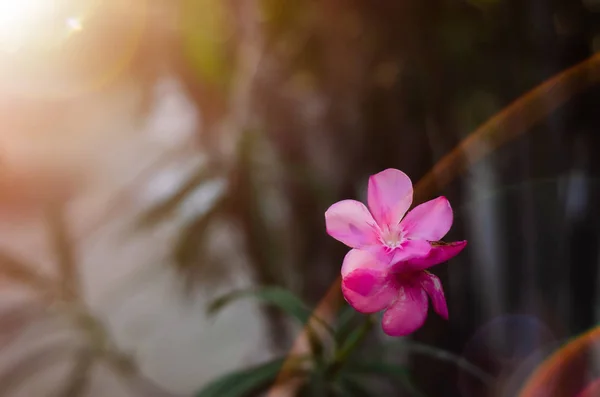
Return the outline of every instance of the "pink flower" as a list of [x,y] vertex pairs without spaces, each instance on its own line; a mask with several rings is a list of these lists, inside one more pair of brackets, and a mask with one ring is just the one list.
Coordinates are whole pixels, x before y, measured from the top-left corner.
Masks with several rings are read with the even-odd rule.
[[435,311],[444,318],[448,318],[447,306],[441,284],[437,277],[429,273],[426,269],[454,257],[466,246],[466,241],[444,243],[440,241],[449,230],[453,221],[452,209],[446,198],[440,197],[417,206],[404,216],[412,203],[413,190],[411,181],[403,172],[393,169],[388,169],[370,177],[368,189],[368,203],[370,210],[362,203],[352,200],[343,200],[331,206],[325,213],[327,231],[333,237],[354,249],[346,255],[342,268],[342,290],[347,301],[359,312],[371,314],[385,309],[382,325],[385,332],[393,336],[406,335],[421,327],[425,320],[428,308],[428,294],[431,299]]

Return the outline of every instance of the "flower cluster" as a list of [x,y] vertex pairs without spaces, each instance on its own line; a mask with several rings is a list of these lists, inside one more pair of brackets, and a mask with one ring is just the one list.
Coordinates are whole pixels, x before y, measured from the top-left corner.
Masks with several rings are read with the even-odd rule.
[[363,203],[353,200],[343,200],[332,205],[325,213],[327,231],[329,235],[352,248],[345,257],[341,268],[343,294],[348,303],[361,313],[374,313],[384,310],[382,326],[385,333],[392,336],[402,336],[412,333],[423,325],[427,315],[429,297],[436,313],[447,320],[448,312],[445,298],[440,279],[426,270],[455,256],[466,246],[466,241],[447,243],[441,241],[451,227],[454,218],[451,207],[446,197],[439,197],[419,205],[407,213],[413,201],[413,189],[410,177],[397,169],[388,169],[370,177],[368,187],[368,208]]

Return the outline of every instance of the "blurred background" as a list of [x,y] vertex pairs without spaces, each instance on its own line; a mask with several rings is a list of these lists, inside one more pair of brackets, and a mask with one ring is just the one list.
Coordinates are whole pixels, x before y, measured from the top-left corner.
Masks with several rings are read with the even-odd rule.
[[[294,293],[314,309],[338,275],[346,247],[326,235],[323,214],[329,205],[344,198],[365,199],[367,177],[389,167],[401,169],[416,182],[478,127],[528,91],[600,51],[600,0],[0,0],[0,396],[192,396],[217,377],[288,353],[301,327],[284,314],[250,299],[237,302],[212,315],[206,306],[222,294],[254,286],[278,286]],[[424,396],[514,396],[562,344],[595,327],[600,318],[600,213],[600,112],[599,61],[594,62],[568,83],[549,90],[495,133],[512,135],[504,144],[480,138],[476,149],[461,153],[463,168],[445,170],[454,176],[419,196],[419,201],[445,194],[453,205],[456,220],[447,240],[470,240],[467,249],[458,257],[432,270],[443,281],[450,312],[448,323],[433,315],[409,340],[444,350],[480,368],[493,379],[485,384],[451,361],[413,354],[400,346],[393,359],[401,363]],[[564,383],[531,396],[574,396],[600,374],[599,345],[590,337],[574,362],[562,363]],[[416,394],[383,381],[370,385],[370,395],[410,396]],[[373,350],[388,340],[377,328],[364,349]],[[520,128],[519,119],[529,120],[535,112],[537,121]]]

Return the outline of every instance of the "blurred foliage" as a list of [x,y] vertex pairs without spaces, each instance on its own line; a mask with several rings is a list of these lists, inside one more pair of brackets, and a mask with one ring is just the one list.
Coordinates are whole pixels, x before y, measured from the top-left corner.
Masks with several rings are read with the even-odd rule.
[[190,65],[202,81],[209,82],[214,85],[216,89],[225,90],[229,85],[234,68],[234,60],[229,50],[228,42],[233,36],[233,25],[225,2],[217,0],[182,0],[181,11],[181,29],[183,30],[184,52]]
[[35,269],[39,269],[40,265],[27,263],[16,259],[9,253],[0,251],[0,271],[7,285],[27,287],[31,293],[26,299],[5,303],[0,313],[0,352],[10,351],[12,347],[21,343],[20,338],[27,334],[35,338],[35,332],[40,333],[39,338],[51,336],[58,331],[74,331],[69,341],[54,340],[31,349],[23,346],[17,357],[12,358],[11,364],[0,369],[0,395],[8,397],[39,375],[65,363],[73,363],[64,381],[55,388],[49,388],[47,395],[59,397],[81,397],[86,395],[94,364],[103,363],[115,373],[131,377],[137,374],[136,365],[127,354],[119,351],[105,326],[84,300],[80,292],[80,278],[75,245],[69,234],[63,205],[51,205],[47,208],[45,220],[51,247],[54,251],[56,270],[54,275],[39,274]]
[[314,331],[309,337],[320,339],[312,342],[313,348],[317,342],[321,349],[313,349],[311,355],[306,357],[287,357],[287,367],[283,368],[284,358],[277,358],[260,365],[228,374],[211,382],[196,395],[200,397],[218,396],[227,397],[241,397],[257,395],[273,384],[278,376],[284,376],[284,382],[302,382],[296,395],[308,397],[321,396],[363,396],[383,393],[381,385],[371,384],[372,379],[387,381],[397,391],[399,387],[410,396],[423,397],[424,395],[412,381],[407,367],[394,363],[390,353],[396,347],[405,351],[416,350],[437,360],[447,360],[488,383],[491,377],[464,359],[432,346],[417,344],[405,339],[382,345],[378,348],[365,350],[363,345],[378,320],[372,317],[359,315],[347,305],[343,306],[336,317],[334,325],[330,326],[323,320],[313,317],[303,301],[289,292],[276,287],[264,287],[253,290],[237,291],[218,298],[209,305],[209,312],[215,315],[221,310],[241,297],[255,297],[266,304],[276,306],[289,316],[300,321]]
[[285,289],[274,287],[241,291],[235,291],[226,295],[222,296],[215,300],[208,306],[207,310],[209,314],[215,314],[226,306],[230,304],[235,300],[248,297],[254,297],[276,306],[298,321],[302,325],[308,322],[311,316],[312,311],[310,307],[306,306],[300,299]]
[[[302,324],[309,324],[310,310],[338,274],[345,248],[325,236],[322,213],[335,200],[364,195],[361,179],[388,166],[403,169],[416,180],[472,130],[529,89],[592,54],[600,30],[599,17],[587,3],[564,0],[545,2],[502,0],[417,0],[369,2],[353,0],[251,0],[247,1],[183,0],[163,2],[179,12],[176,29],[165,29],[161,17],[149,24],[146,40],[132,68],[150,88],[163,73],[158,65],[168,64],[167,72],[181,81],[203,120],[196,139],[208,160],[177,191],[141,216],[140,225],[150,228],[173,217],[199,189],[218,177],[226,182],[224,192],[206,209],[185,220],[171,255],[190,287],[208,288],[222,283],[233,270],[232,253],[244,259],[256,284],[278,286],[251,291],[234,292],[215,301],[210,311],[215,312],[242,297],[257,296],[262,302],[277,352],[287,347],[290,337],[281,310]],[[298,358],[296,375],[305,381],[301,394],[314,395],[325,391],[340,395],[368,395],[373,377],[400,383],[408,395],[422,396],[408,376],[408,367],[381,359],[388,346],[368,360],[353,355],[364,341],[373,353],[378,342],[368,338],[370,323],[362,324],[347,306],[339,314],[331,332],[310,323],[311,356]],[[60,395],[77,395],[85,391],[88,368],[102,355],[123,357],[108,347],[111,339],[80,297],[76,252],[60,206],[49,208],[47,225],[57,264],[56,276],[43,274],[10,253],[0,252],[0,276],[36,291],[41,313],[49,304],[65,304],[83,330],[94,358],[85,350],[76,354],[75,370]],[[581,136],[585,147],[593,148],[596,137],[580,130],[598,130],[588,115],[597,111],[594,95],[543,124],[543,140],[530,152],[525,142],[521,161],[507,155],[496,160],[505,180],[520,163],[528,171],[543,162],[559,169],[554,141],[559,148]],[[283,363],[281,359],[235,373],[208,386],[200,395],[248,396],[271,384]],[[11,388],[39,366],[60,359],[49,350],[35,353],[0,377],[0,387]],[[484,383],[488,376],[454,354],[402,340],[404,351],[452,363]],[[16,308],[0,315],[21,330],[39,313],[34,310]],[[218,225],[235,231],[228,252],[215,252],[213,240]],[[439,335],[449,330],[433,325],[417,337],[444,341]],[[453,317],[452,332],[473,322],[465,313]],[[450,381],[421,385],[452,396]],[[464,341],[449,337],[446,341],[457,352]],[[448,191],[460,199],[460,188]],[[534,162],[525,159],[533,152]],[[423,377],[429,368],[420,367]]]
[[[184,27],[172,41],[184,44],[170,53],[173,73],[184,83],[204,120],[197,138],[214,169],[226,182],[225,194],[209,209],[186,221],[172,255],[187,285],[206,290],[226,281],[233,270],[230,256],[217,254],[211,244],[215,224],[235,229],[235,250],[249,265],[255,284],[285,287],[313,307],[338,273],[345,249],[325,236],[323,214],[329,204],[340,199],[362,197],[365,177],[386,167],[401,168],[416,181],[468,134],[528,90],[592,54],[592,43],[600,31],[600,19],[586,4],[564,0],[545,2],[498,0],[418,0],[368,2],[352,0],[303,1],[297,0],[256,0],[245,2],[216,2],[212,0],[183,0],[171,3],[183,10]],[[561,167],[555,156],[572,135],[564,120],[583,120],[579,111],[569,110],[540,123],[545,136],[529,150],[525,138],[517,149],[536,158],[532,161],[499,155],[491,166],[499,168],[502,181],[540,171],[542,163],[554,171]],[[207,181],[201,170],[143,219],[148,228],[172,214]],[[504,128],[516,131],[533,114],[555,113],[549,93],[517,113]],[[275,347],[285,349],[291,337],[275,311],[265,309]],[[433,341],[440,340],[459,352],[464,340],[444,336],[450,328],[430,326],[416,337]],[[351,311],[340,317],[334,337],[340,347],[356,330]],[[423,387],[449,397],[457,394],[453,382],[448,380]],[[476,321],[459,313],[450,327],[455,333]],[[352,377],[336,387],[360,395],[362,390]],[[444,192],[460,203],[462,185],[453,184]],[[257,69],[244,67],[259,53]],[[422,378],[428,377],[427,368],[419,366]],[[531,131],[539,118],[522,128]],[[414,348],[413,355],[427,355],[425,351]],[[491,135],[501,131],[490,125]],[[249,83],[247,92],[239,87]],[[524,171],[516,172],[517,163]]]
[[254,392],[260,391],[264,387],[269,385],[277,375],[283,363],[284,359],[277,359],[255,367],[229,374],[211,383],[195,396],[199,397],[241,397],[249,395]]

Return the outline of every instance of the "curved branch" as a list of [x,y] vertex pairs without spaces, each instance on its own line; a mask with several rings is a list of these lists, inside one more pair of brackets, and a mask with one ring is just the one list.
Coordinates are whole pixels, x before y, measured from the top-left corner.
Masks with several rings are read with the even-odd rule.
[[[492,151],[527,131],[533,126],[576,95],[600,81],[600,54],[597,54],[553,77],[520,97],[470,134],[455,148],[441,159],[436,164],[415,186],[415,202],[421,201],[449,183],[462,171]],[[267,394],[268,397],[275,397],[292,395],[294,390],[285,385],[290,358],[307,353],[307,344],[308,328],[305,326],[292,347],[276,381]],[[327,293],[312,313],[327,321],[332,318],[340,301],[340,276],[332,284]]]

